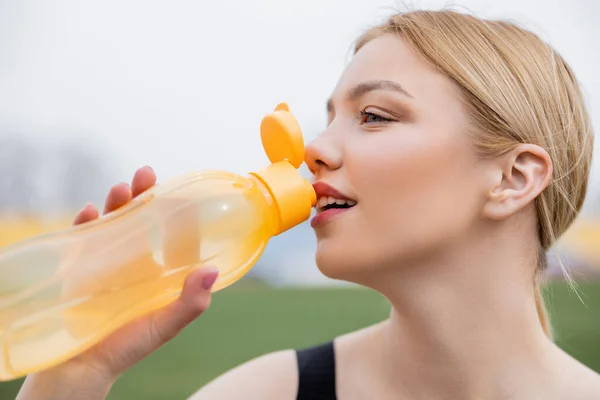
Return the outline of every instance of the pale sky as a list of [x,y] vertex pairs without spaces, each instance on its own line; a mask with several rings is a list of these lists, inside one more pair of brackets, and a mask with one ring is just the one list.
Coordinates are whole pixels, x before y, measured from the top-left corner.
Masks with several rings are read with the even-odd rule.
[[[43,146],[63,139],[76,140],[106,150],[106,164],[116,168],[120,180],[129,180],[137,166],[152,165],[162,180],[196,169],[223,169],[243,174],[266,165],[267,160],[262,151],[258,130],[261,118],[280,101],[287,101],[303,127],[308,142],[325,124],[324,104],[349,58],[352,42],[363,29],[378,22],[404,2],[365,0],[317,0],[139,1],[107,0],[103,1],[65,0],[43,1],[5,0],[0,3],[0,129],[35,136]],[[489,1],[457,0],[449,1],[409,1],[413,8],[437,8],[452,4],[463,6],[481,16],[513,19],[539,33],[554,45],[573,67],[584,87],[595,126],[600,125],[600,53],[597,49],[599,4],[596,0],[553,1],[531,0]],[[594,167],[592,190],[597,197],[600,190],[599,160]]]
[[[145,1],[49,1],[5,0],[0,2],[0,126],[39,136],[40,140],[56,141],[62,136],[75,136],[89,143],[97,143],[115,155],[107,155],[107,163],[116,164],[124,180],[140,165],[151,164],[163,179],[194,169],[217,168],[243,173],[266,164],[258,134],[260,119],[280,101],[287,101],[303,126],[307,141],[324,127],[324,103],[349,57],[352,42],[363,29],[377,22],[402,2],[366,0],[307,0]],[[437,7],[457,3],[480,15],[514,19],[540,32],[555,45],[573,66],[588,93],[596,126],[600,121],[600,58],[595,39],[600,36],[596,17],[600,8],[595,0],[561,1],[522,0],[516,1],[458,1],[452,3],[445,1],[409,1],[416,7]]]

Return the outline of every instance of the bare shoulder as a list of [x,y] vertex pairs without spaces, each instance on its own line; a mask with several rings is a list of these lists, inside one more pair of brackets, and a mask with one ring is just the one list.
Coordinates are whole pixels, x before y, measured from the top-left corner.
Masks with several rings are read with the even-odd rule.
[[298,372],[295,350],[283,350],[264,355],[251,360],[232,369],[210,382],[194,394],[187,400],[208,400],[217,399],[221,400],[245,398],[258,398],[266,400],[273,399],[295,399],[298,385]]
[[589,399],[596,399],[600,398],[600,375],[586,366],[579,364],[575,371],[573,371],[573,382],[572,380],[573,391],[570,398],[586,400]]
[[575,400],[591,400],[600,398],[600,374],[580,362],[564,352],[564,361],[556,366],[562,366],[561,370],[562,380],[561,389],[558,390],[559,398],[567,398]]

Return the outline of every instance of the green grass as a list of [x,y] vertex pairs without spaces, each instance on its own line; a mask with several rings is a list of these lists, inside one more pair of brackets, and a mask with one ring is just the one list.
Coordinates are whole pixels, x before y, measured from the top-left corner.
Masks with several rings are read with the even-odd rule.
[[[388,315],[389,307],[383,298],[375,292],[354,288],[277,290],[268,288],[239,286],[217,293],[209,310],[178,337],[129,371],[117,382],[108,398],[112,400],[131,399],[184,399],[209,380],[236,365],[261,354],[280,349],[305,346],[329,340],[335,336],[382,320]],[[551,289],[550,305],[559,344],[581,361],[600,372],[600,342],[597,337],[600,330],[600,284],[582,284],[580,292],[587,306],[582,305],[576,295],[563,284],[552,284]],[[14,399],[22,381],[0,383],[0,400]]]

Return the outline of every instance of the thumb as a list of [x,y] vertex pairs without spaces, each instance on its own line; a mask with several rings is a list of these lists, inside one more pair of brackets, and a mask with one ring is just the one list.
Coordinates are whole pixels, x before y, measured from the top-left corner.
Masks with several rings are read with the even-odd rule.
[[177,300],[165,307],[155,312],[151,319],[149,329],[150,341],[153,347],[159,347],[173,338],[178,335],[180,331],[202,314],[210,305],[211,299],[211,288],[216,280],[218,275],[218,270],[213,268],[203,268],[192,271],[186,278],[181,294]]

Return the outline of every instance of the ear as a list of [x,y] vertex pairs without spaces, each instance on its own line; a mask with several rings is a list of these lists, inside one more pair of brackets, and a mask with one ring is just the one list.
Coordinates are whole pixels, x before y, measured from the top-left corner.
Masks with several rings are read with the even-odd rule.
[[497,177],[495,185],[490,191],[483,211],[485,217],[495,220],[505,219],[526,207],[549,185],[553,172],[551,159],[547,152],[539,146],[530,144],[523,144],[498,158],[494,164],[493,176]]

